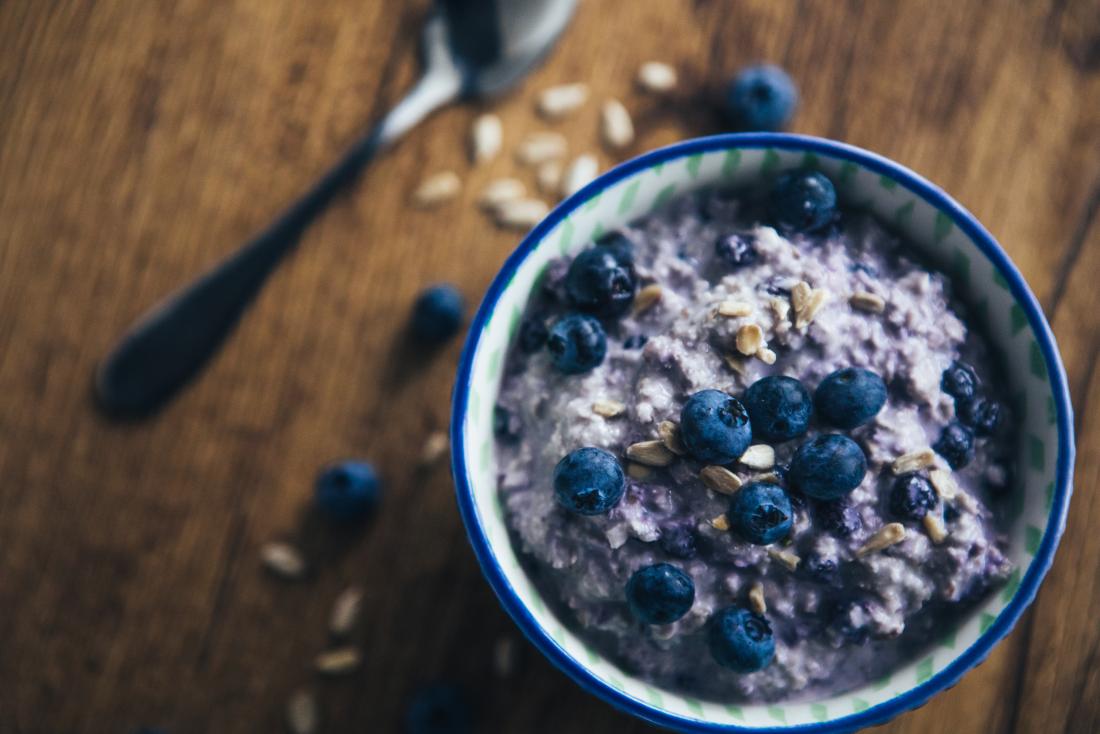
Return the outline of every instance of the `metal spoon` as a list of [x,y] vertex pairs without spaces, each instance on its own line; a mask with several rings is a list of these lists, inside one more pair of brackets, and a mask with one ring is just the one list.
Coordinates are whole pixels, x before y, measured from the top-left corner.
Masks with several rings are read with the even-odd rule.
[[139,417],[156,411],[195,375],[220,346],[283,256],[294,248],[301,235],[343,188],[352,182],[372,158],[433,111],[455,99],[496,95],[518,82],[553,45],[573,13],[576,0],[438,0],[423,32],[424,75],[408,94],[344,155],[331,170],[272,224],[235,253],[148,312],[126,333],[96,371],[95,389],[99,404],[109,414],[121,417]]

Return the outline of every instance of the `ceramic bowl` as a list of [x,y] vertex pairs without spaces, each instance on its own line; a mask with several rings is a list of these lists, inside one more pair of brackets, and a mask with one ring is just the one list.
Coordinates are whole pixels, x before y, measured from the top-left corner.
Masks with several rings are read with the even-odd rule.
[[[950,196],[912,171],[881,156],[838,142],[787,134],[744,134],[690,140],[645,154],[610,170],[557,207],[531,231],[499,271],[473,320],[456,378],[451,429],[458,504],[475,554],[501,603],[532,643],[579,685],[617,707],[659,725],[686,732],[755,731],[842,732],[876,724],[922,704],[976,666],[1011,629],[1033,598],[1050,564],[1064,526],[1070,494],[1073,457],[1072,411],[1064,371],[1051,330],[1023,277],[988,231]],[[766,185],[780,171],[799,167],[819,169],[835,182],[842,201],[868,208],[904,235],[932,263],[949,274],[972,315],[1003,355],[1020,425],[1017,501],[1012,509],[1008,554],[1018,569],[1007,582],[909,664],[866,686],[826,698],[756,705],[699,700],[628,675],[593,650],[556,617],[522,569],[508,534],[497,490],[492,415],[507,352],[532,288],[552,259],[578,252],[603,232],[651,212],[676,195],[705,187]]]

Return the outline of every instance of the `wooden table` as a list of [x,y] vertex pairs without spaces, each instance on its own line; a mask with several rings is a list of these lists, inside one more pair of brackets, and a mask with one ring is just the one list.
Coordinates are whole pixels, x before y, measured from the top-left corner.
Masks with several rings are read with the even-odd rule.
[[[407,695],[425,680],[453,680],[468,686],[485,732],[620,732],[648,730],[580,691],[519,638],[480,576],[456,513],[447,468],[417,469],[415,460],[428,433],[444,427],[458,342],[422,364],[394,363],[401,330],[414,295],[427,282],[450,279],[475,302],[518,237],[495,228],[472,203],[488,179],[514,170],[511,155],[471,171],[463,145],[475,106],[445,110],[404,140],[313,228],[206,374],[154,421],[119,425],[98,417],[88,398],[92,369],[123,328],[157,299],[224,255],[300,191],[415,78],[414,41],[427,4],[337,0],[8,0],[0,4],[0,667],[0,732],[123,732],[143,722],[177,733],[279,731],[287,696],[303,685],[318,692],[327,732],[397,731]],[[957,687],[886,727],[890,732],[1100,732],[1100,418],[1100,221],[1100,5],[1089,0],[877,2],[586,1],[552,59],[517,93],[490,106],[503,116],[508,144],[541,124],[532,111],[537,89],[584,79],[599,97],[619,95],[634,113],[640,136],[629,154],[720,128],[714,95],[735,68],[761,58],[789,68],[803,91],[794,130],[850,141],[908,164],[959,197],[1001,240],[1038,294],[1059,338],[1077,410],[1077,490],[1063,546],[1036,602],[1010,637]],[[319,465],[345,454],[371,457],[387,479],[385,505],[377,524],[351,543],[311,530],[303,515]],[[362,671],[344,680],[319,681],[310,660],[324,645],[332,599],[352,582],[366,585]],[[259,547],[279,537],[303,542],[316,570],[305,583],[281,583],[260,571]],[[428,213],[409,208],[409,193],[423,174],[449,167],[467,181],[461,199]],[[661,104],[632,90],[633,71],[649,58],[675,63],[683,81],[673,104]],[[595,104],[558,126],[579,150],[598,151]],[[494,673],[493,650],[507,638],[518,643],[517,670],[503,678]]]

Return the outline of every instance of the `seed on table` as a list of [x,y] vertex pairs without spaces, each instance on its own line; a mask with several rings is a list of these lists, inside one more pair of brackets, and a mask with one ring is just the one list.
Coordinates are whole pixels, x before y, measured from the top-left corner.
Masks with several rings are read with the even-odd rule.
[[658,433],[663,443],[669,450],[678,455],[682,455],[686,454],[686,448],[683,444],[679,427],[675,422],[665,420],[658,425]]
[[522,181],[514,178],[503,178],[493,180],[483,189],[478,201],[479,205],[484,209],[492,211],[505,202],[523,198],[526,194],[526,188]]
[[542,131],[529,134],[523,139],[517,148],[516,155],[520,162],[529,165],[536,166],[551,160],[563,158],[567,151],[567,141],[561,134],[550,131]]
[[651,440],[633,444],[627,448],[626,453],[627,457],[635,462],[654,467],[663,467],[672,464],[676,457],[660,440]]
[[775,452],[772,446],[765,444],[756,444],[749,447],[739,459],[740,463],[752,469],[765,470],[772,468],[775,464]]
[[892,472],[897,475],[918,471],[927,468],[932,467],[936,465],[936,456],[932,449],[928,448],[918,450],[909,452],[895,459],[892,465]]
[[535,175],[536,181],[539,191],[545,195],[554,197],[558,196],[561,187],[562,173],[562,166],[560,162],[556,160],[549,160],[537,166]]
[[885,549],[902,541],[905,537],[905,527],[895,521],[884,526],[868,539],[856,552],[857,557],[862,557],[874,552]]
[[742,355],[749,356],[754,356],[764,345],[764,338],[763,331],[759,325],[755,324],[745,324],[738,329],[735,339],[736,348]]
[[757,614],[762,615],[766,614],[767,608],[764,593],[764,588],[762,582],[756,581],[751,586],[748,593],[749,605],[751,610]]
[[287,703],[286,714],[287,725],[292,734],[315,734],[318,730],[318,713],[316,700],[311,692],[304,690],[299,690],[292,694]]
[[475,118],[471,128],[471,157],[474,164],[486,163],[496,157],[502,146],[502,124],[500,119],[496,114],[486,113]]
[[456,197],[461,189],[461,182],[457,174],[451,171],[443,171],[432,175],[422,181],[413,194],[413,203],[420,208],[429,208],[439,205]]
[[630,114],[622,103],[616,99],[607,99],[601,109],[601,130],[603,139],[606,145],[612,149],[619,150],[628,146],[634,141],[634,127]]
[[735,474],[725,467],[714,465],[710,465],[703,468],[700,472],[700,478],[709,489],[724,495],[732,495],[738,491],[742,485],[742,480]]
[[307,566],[305,560],[299,551],[289,544],[278,542],[264,544],[260,551],[262,563],[275,574],[283,578],[293,580],[301,579],[305,574]]
[[364,591],[360,586],[351,586],[341,592],[334,603],[330,614],[329,625],[329,632],[336,637],[345,637],[352,632],[360,616]]
[[598,163],[596,158],[589,154],[582,154],[573,160],[565,170],[562,180],[561,195],[567,197],[578,191],[593,180],[598,175]]
[[677,81],[677,73],[674,67],[666,63],[654,61],[650,61],[642,64],[638,71],[637,78],[638,83],[644,90],[654,93],[665,93],[675,88]]
[[537,102],[538,111],[545,117],[551,119],[559,119],[581,107],[587,101],[589,94],[588,86],[583,83],[573,83],[560,85],[549,88],[540,93]]
[[361,652],[356,648],[349,646],[330,650],[320,653],[315,659],[315,667],[318,672],[324,675],[336,676],[349,674],[358,669],[362,661]]
[[449,438],[447,433],[437,431],[430,434],[426,439],[419,458],[419,462],[422,467],[429,467],[435,464],[446,455],[449,447]]
[[502,226],[515,229],[529,229],[540,222],[549,211],[549,207],[540,200],[530,198],[503,202],[497,209],[496,214],[497,223]]

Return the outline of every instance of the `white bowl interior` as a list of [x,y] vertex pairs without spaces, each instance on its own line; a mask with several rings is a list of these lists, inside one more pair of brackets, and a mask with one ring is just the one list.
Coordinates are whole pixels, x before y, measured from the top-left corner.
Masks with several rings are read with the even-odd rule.
[[[1041,350],[1020,304],[1015,301],[1003,276],[947,214],[939,211],[901,183],[851,161],[795,150],[764,148],[733,148],[685,155],[639,171],[592,195],[548,232],[519,267],[484,326],[473,357],[468,408],[463,426],[465,453],[474,506],[489,545],[506,578],[539,627],[570,658],[608,686],[637,701],[676,716],[716,724],[761,727],[819,722],[866,710],[926,682],[975,642],[994,622],[1016,592],[1023,574],[1036,555],[1048,520],[1055,483],[1058,437],[1055,403]],[[623,673],[568,630],[546,606],[521,567],[507,532],[497,490],[491,415],[506,355],[530,292],[551,259],[579,251],[606,230],[649,213],[671,197],[699,188],[717,185],[746,186],[784,169],[802,166],[817,168],[832,178],[844,200],[866,206],[895,227],[950,275],[994,344],[1002,351],[1017,410],[1022,410],[1017,482],[1022,485],[1010,532],[1009,556],[1018,568],[1007,584],[915,661],[868,686],[826,699],[765,705],[729,705],[695,699],[657,687]]]

